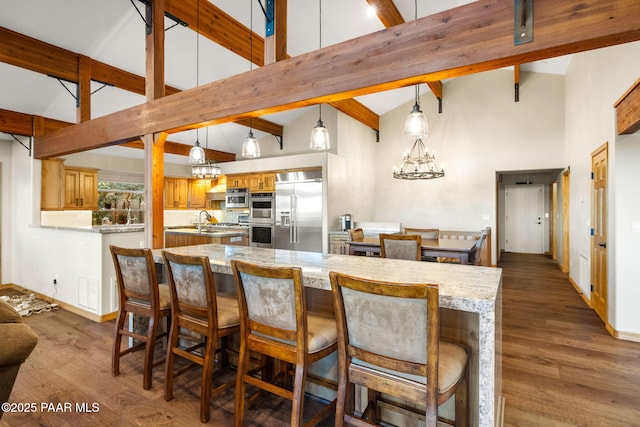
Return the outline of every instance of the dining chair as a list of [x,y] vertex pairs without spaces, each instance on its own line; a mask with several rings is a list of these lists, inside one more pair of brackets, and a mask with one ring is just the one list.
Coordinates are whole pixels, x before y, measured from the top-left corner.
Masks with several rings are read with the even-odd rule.
[[483,231],[477,241],[474,247],[474,250],[471,257],[470,262],[474,265],[481,265],[482,246],[487,236],[487,232]]
[[413,260],[421,260],[421,256],[422,250],[421,245],[422,239],[420,235],[410,234],[379,234],[380,246],[380,257],[387,258]]
[[[216,355],[220,354],[219,360],[222,369],[226,363],[225,338],[240,331],[240,319],[237,298],[230,294],[217,293],[209,258],[205,256],[186,256],[162,251],[171,291],[172,320],[165,366],[165,400],[171,400],[173,396],[173,384],[175,378],[197,365],[202,367],[200,386],[200,421],[204,423],[210,419],[210,403],[211,397],[234,386],[235,377],[218,385],[212,390]],[[176,355],[191,363],[180,369],[174,370]],[[219,339],[223,345],[217,347]],[[188,347],[186,343],[195,343]]]
[[357,228],[353,229],[349,229],[350,240],[355,241],[362,241],[364,238],[364,233],[362,228]]
[[[455,426],[465,426],[467,422],[467,398],[468,390],[467,367],[468,358],[466,349],[459,345],[446,342],[440,339],[439,289],[437,285],[396,283],[365,279],[330,271],[330,278],[338,331],[338,355],[339,377],[335,425],[340,427],[345,423],[358,426],[379,425],[379,410],[381,406],[397,406],[386,397],[391,396],[412,403],[422,411],[409,409],[410,405],[402,405],[403,410],[409,410],[425,416],[426,427],[436,427],[438,420],[438,406],[455,396]],[[357,412],[363,416],[357,416],[355,410],[354,385],[367,387],[369,401],[365,409]]]
[[[439,229],[410,228],[405,228],[404,231],[405,234],[417,234],[421,236],[422,240],[439,240]],[[437,257],[427,256],[422,256],[421,259],[423,261],[434,262],[438,261]]]
[[[167,319],[169,328],[171,311],[169,287],[165,284],[159,284],[151,250],[147,248],[124,248],[111,245],[110,250],[114,265],[119,296],[119,304],[114,342],[112,352],[112,376],[118,376],[120,372],[120,358],[125,355],[144,348],[145,352],[143,367],[143,389],[150,389],[152,385],[152,373],[153,367],[161,364],[164,360],[154,361],[154,353],[157,339],[166,336],[166,333],[157,333],[163,319]],[[147,318],[148,324],[146,334],[136,328],[130,328],[128,318],[131,314]],[[122,336],[130,337],[140,342],[122,349]]]
[[[335,352],[337,345],[337,332],[335,320],[332,316],[312,312],[307,309],[301,269],[296,267],[265,266],[233,260],[231,265],[239,301],[241,316],[240,350],[237,377],[235,401],[235,426],[243,426],[246,404],[246,384],[256,387],[292,401],[290,426],[314,425],[328,416],[335,409],[335,400],[322,408],[307,424],[303,423],[304,394],[306,381],[312,379],[307,376],[309,365]],[[286,387],[289,378],[284,378],[284,384],[267,381],[273,378],[257,377],[249,373],[250,352],[258,353],[262,355],[294,366],[293,389]]]

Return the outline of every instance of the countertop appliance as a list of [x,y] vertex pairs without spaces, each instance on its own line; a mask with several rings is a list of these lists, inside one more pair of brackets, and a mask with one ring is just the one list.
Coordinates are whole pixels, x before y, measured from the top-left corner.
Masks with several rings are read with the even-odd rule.
[[227,209],[247,209],[249,206],[249,194],[248,189],[244,188],[232,188],[226,190],[225,205]]
[[301,251],[322,252],[322,171],[300,171],[276,174],[276,190],[275,203],[276,211],[275,234],[275,248]]
[[342,231],[346,231],[353,228],[354,221],[353,220],[353,216],[350,214],[345,214],[341,216],[340,217],[340,222]]

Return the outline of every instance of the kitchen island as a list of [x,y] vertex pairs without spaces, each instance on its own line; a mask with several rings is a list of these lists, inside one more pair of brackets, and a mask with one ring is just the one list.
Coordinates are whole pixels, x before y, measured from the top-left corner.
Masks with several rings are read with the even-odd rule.
[[[501,390],[501,269],[493,268],[374,258],[250,247],[209,244],[169,249],[172,252],[185,255],[208,255],[214,273],[231,275],[230,261],[234,259],[269,265],[297,266],[302,268],[305,286],[316,290],[330,292],[329,271],[336,271],[357,276],[387,281],[413,283],[429,282],[439,285],[440,293],[441,321],[442,337],[465,344],[469,349],[469,392],[470,425],[487,427],[495,425],[496,418],[495,411]],[[163,263],[161,251],[157,249],[153,251],[156,263]]]
[[165,230],[165,247],[169,248],[181,246],[186,246],[206,244],[224,244],[246,246],[249,244],[248,237],[248,227],[239,226],[233,227],[217,227],[203,226],[200,230],[196,227],[192,227],[170,228]]

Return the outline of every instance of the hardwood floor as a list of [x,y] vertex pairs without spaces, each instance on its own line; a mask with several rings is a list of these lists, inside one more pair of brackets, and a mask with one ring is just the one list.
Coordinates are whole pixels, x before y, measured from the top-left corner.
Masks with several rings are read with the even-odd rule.
[[503,270],[503,391],[506,401],[504,422],[506,426],[640,426],[640,343],[619,340],[611,337],[598,317],[584,302],[552,260],[544,256],[517,254],[505,254],[499,263]]
[[[549,258],[534,255],[504,254],[500,264],[503,269],[503,393],[506,399],[505,426],[640,426],[640,344],[618,340],[611,337],[593,311],[588,308],[561,272]],[[10,402],[37,403],[38,411],[33,414],[6,413],[0,423],[0,427],[41,425],[50,426],[94,425],[145,426],[199,426],[199,369],[195,369],[176,380],[173,401],[163,401],[163,367],[155,368],[152,390],[142,390],[142,352],[122,358],[120,376],[112,378],[110,371],[113,322],[95,323],[61,309],[24,318],[39,336],[39,344],[21,369]],[[247,411],[247,426],[288,426],[291,405],[288,401],[266,394]],[[233,422],[233,391],[212,400],[212,416],[209,425],[230,427]],[[41,410],[40,403],[72,403],[73,412],[49,412]],[[75,413],[75,403],[97,403],[99,412]],[[318,402],[307,399],[305,414],[311,415]],[[332,419],[322,425],[332,425]]]

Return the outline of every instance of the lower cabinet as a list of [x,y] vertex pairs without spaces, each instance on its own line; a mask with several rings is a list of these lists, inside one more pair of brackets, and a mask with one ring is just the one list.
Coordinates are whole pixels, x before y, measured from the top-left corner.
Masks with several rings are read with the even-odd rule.
[[345,242],[349,240],[349,237],[347,233],[342,234],[330,234],[330,240],[329,244],[330,248],[330,253],[335,254],[348,254],[348,246]]
[[246,235],[218,237],[199,234],[173,233],[165,233],[165,248],[184,246],[188,246],[204,244],[222,244],[242,246],[248,246],[248,236]]

